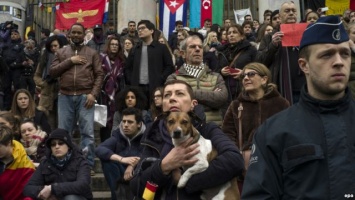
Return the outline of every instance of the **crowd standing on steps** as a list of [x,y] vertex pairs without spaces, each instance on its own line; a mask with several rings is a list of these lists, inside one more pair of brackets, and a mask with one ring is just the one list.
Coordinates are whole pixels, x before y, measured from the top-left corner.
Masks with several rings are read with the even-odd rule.
[[[95,176],[95,154],[99,157],[112,199],[129,195],[141,200],[147,182],[157,184],[155,199],[161,198],[198,199],[202,191],[227,182],[237,177],[240,194],[236,198],[340,199],[352,192],[354,169],[354,135],[351,126],[354,122],[352,115],[355,92],[355,11],[347,9],[342,16],[327,16],[322,9],[306,9],[301,13],[294,1],[284,1],[277,10],[266,10],[260,20],[254,18],[251,14],[245,15],[243,23],[239,24],[232,18],[225,18],[222,25],[215,23],[213,19],[205,19],[201,28],[193,29],[186,27],[183,21],[176,21],[173,25],[175,29],[170,35],[164,35],[151,21],[144,19],[126,21],[127,26],[119,33],[111,22],[87,27],[75,22],[69,30],[50,30],[44,27],[39,30],[41,34],[31,31],[25,36],[11,21],[0,24],[0,199],[37,199],[58,198],[92,199],[90,176]],[[203,136],[210,140],[219,154],[206,171],[192,176],[184,188],[177,189],[176,184],[184,170],[179,170],[182,165],[195,163],[194,155],[202,148],[185,143],[185,148],[173,146],[171,137],[167,133],[164,117],[166,111],[193,111],[197,117],[193,123]],[[293,25],[300,22],[307,23],[300,45],[288,47],[283,45],[284,33],[280,25]],[[94,129],[95,104],[107,105],[107,121],[100,129],[100,139],[95,138]],[[81,137],[77,148],[72,141],[73,134]],[[23,180],[12,179],[7,182],[8,177],[17,177],[23,172]],[[66,153],[64,157],[54,155],[63,149]],[[52,130],[62,135],[54,138]],[[77,166],[83,166],[82,170],[73,172]],[[74,181],[71,177],[80,177],[80,181]],[[58,181],[60,172],[65,179]],[[304,171],[311,174],[304,179]]]

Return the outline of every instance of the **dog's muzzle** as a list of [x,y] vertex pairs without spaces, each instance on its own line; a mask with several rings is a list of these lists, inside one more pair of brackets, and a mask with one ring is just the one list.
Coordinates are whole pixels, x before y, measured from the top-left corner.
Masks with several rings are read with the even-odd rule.
[[180,130],[177,130],[173,131],[172,139],[173,138],[178,139],[176,138],[181,138],[181,135],[182,131]]

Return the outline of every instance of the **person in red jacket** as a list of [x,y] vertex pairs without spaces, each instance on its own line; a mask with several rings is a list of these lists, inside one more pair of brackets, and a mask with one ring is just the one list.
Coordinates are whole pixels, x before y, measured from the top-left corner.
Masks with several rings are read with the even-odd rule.
[[0,124],[0,199],[9,200],[21,200],[24,198],[22,194],[23,189],[34,172],[34,166],[33,164],[27,155],[25,150],[21,143],[17,141],[13,140],[13,134],[12,130],[4,125]]

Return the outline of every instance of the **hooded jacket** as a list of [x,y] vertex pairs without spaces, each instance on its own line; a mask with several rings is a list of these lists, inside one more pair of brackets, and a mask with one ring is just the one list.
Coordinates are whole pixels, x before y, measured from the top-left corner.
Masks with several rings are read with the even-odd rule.
[[[74,145],[73,145],[71,157],[66,165],[63,170],[59,170],[49,159],[51,152],[49,149],[47,152],[47,158],[42,160],[40,164],[24,189],[23,193],[25,197],[30,197],[34,199],[38,199],[38,195],[45,185],[52,185],[52,194],[60,199],[67,195],[71,195],[73,194],[82,196],[88,199],[93,199],[90,185],[91,181],[90,171],[91,169],[88,163],[80,150]],[[49,142],[52,136],[48,140]]]
[[124,134],[122,128],[122,126],[119,126],[120,128],[113,131],[112,136],[99,145],[95,150],[95,154],[102,160],[106,161],[110,161],[110,157],[114,154],[117,154],[124,157],[134,156],[138,156],[142,150],[142,146],[140,145],[140,141],[146,128],[146,127],[143,122],[142,125],[137,135],[130,139],[126,136]]

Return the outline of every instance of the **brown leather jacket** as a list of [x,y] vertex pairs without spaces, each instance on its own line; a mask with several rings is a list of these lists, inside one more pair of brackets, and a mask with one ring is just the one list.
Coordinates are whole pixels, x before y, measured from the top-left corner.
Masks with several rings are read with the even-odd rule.
[[93,94],[97,98],[99,94],[101,86],[103,81],[104,73],[101,66],[101,60],[98,53],[93,49],[89,47],[85,46],[81,46],[77,50],[77,54],[80,55],[85,56],[88,62],[82,65],[74,65],[70,58],[75,55],[75,51],[72,46],[68,46],[58,50],[52,63],[50,71],[50,75],[54,78],[59,77],[60,89],[60,93],[66,95],[70,95]]

